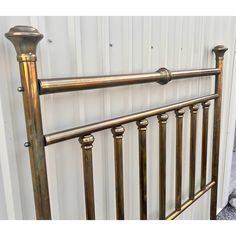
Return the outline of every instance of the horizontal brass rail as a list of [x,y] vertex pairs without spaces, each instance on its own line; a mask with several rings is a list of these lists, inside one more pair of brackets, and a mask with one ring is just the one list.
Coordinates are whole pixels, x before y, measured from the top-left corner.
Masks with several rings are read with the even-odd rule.
[[206,185],[204,190],[201,190],[195,194],[194,199],[190,200],[188,200],[184,203],[182,205],[180,210],[179,211],[175,211],[168,216],[167,217],[166,219],[168,220],[172,220],[176,218],[178,216],[190,206],[198,199],[208,191],[215,185],[215,182],[214,181],[210,182],[210,183]]
[[135,121],[141,120],[148,117],[154,116],[158,114],[168,112],[177,109],[192,105],[213,99],[217,98],[219,94],[214,94],[206,96],[205,96],[186,101],[165,106],[132,114],[99,122],[83,126],[65,130],[45,135],[45,146],[74,138],[99,131],[114,127],[115,126],[128,123]]
[[201,69],[191,70],[175,71],[171,72],[165,68],[160,68],[157,72],[151,73],[131,74],[102,76],[82,77],[63,78],[41,79],[39,81],[39,92],[41,95],[54,93],[65,92],[80,90],[93,89],[109,87],[128,85],[135,84],[155,82],[162,84],[165,84],[172,80],[188,78],[192,77],[207,76],[216,75],[220,73],[220,69],[216,68]]

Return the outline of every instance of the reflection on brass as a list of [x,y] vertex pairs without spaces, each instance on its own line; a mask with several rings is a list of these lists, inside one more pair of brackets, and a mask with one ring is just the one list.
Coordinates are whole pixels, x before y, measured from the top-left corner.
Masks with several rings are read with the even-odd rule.
[[215,68],[201,69],[181,71],[174,71],[170,72],[169,70],[161,68],[159,71],[152,73],[135,74],[115,75],[102,76],[82,77],[62,78],[40,79],[39,82],[40,90],[40,94],[49,94],[53,93],[74,91],[78,90],[93,89],[109,87],[128,85],[144,83],[156,82],[161,84],[165,84],[171,80],[182,79],[194,77],[215,75],[219,73],[219,70]]
[[116,216],[118,220],[124,220],[124,199],[123,180],[123,151],[122,144],[123,134],[125,130],[123,126],[118,126],[111,129],[114,139],[114,146],[115,166],[115,172],[116,192]]
[[85,197],[86,209],[86,216],[87,220],[95,220],[95,213],[94,196],[93,177],[93,171],[92,154],[92,150],[94,139],[93,135],[87,135],[79,138],[79,142],[80,142],[83,154],[83,160],[84,180]]
[[208,134],[208,117],[210,102],[208,101],[202,103],[203,111],[202,129],[202,152],[201,169],[201,189],[202,191],[205,187],[206,183],[206,179],[207,161],[207,152]]
[[146,129],[147,131],[148,120],[146,119],[141,120],[136,122],[138,127],[139,132],[138,137],[139,135],[139,178],[140,198],[140,219],[142,220],[146,220],[147,218],[147,177],[146,168],[147,164],[146,149]]
[[37,219],[51,219],[48,186],[45,157],[44,142],[41,114],[38,86],[36,63],[36,47],[38,43],[44,36],[31,26],[15,26],[7,33],[5,35],[13,44],[17,53],[17,58],[19,63],[21,79],[21,85],[24,89],[23,96],[24,108],[28,142],[30,143],[29,150],[31,168],[34,196],[36,215]]
[[217,45],[213,50],[216,56],[216,68],[220,69],[221,73],[217,75],[216,74],[215,88],[215,92],[220,95],[219,96],[215,101],[214,106],[214,117],[213,138],[213,143],[212,164],[212,180],[216,183],[211,192],[211,211],[210,215],[212,220],[216,219],[217,209],[217,200],[218,178],[218,172],[219,158],[220,136],[220,131],[221,109],[222,92],[223,74],[223,66],[224,54],[228,49],[222,45]]
[[177,211],[172,212],[170,215],[168,215],[166,219],[168,220],[172,220],[174,219],[189,207],[198,199],[202,196],[209,190],[215,186],[215,182],[211,182],[207,185],[206,186],[204,190],[200,190],[200,191],[196,193],[193,199],[190,199],[183,203],[180,209]]
[[[36,219],[51,219],[48,185],[44,146],[78,137],[81,144],[83,155],[84,182],[87,219],[95,219],[95,209],[93,179],[92,146],[94,139],[92,133],[111,128],[114,139],[116,202],[116,211],[117,219],[124,219],[123,161],[122,139],[125,128],[121,125],[136,121],[139,132],[139,162],[140,194],[140,219],[147,219],[147,144],[146,131],[148,123],[146,118],[158,115],[159,127],[160,179],[160,210],[159,215],[160,219],[174,219],[211,188],[211,207],[210,211],[211,219],[216,219],[217,201],[218,170],[219,160],[221,106],[222,94],[223,66],[224,54],[228,49],[221,45],[213,49],[216,56],[216,68],[179,71],[170,71],[165,68],[160,68],[157,72],[151,73],[86,77],[43,79],[38,81],[36,63],[36,48],[38,43],[44,36],[31,26],[15,26],[4,35],[14,44],[20,69],[21,85],[17,90],[22,93],[23,97],[27,136],[28,141],[24,144],[29,150],[36,214]],[[156,82],[163,85],[172,80],[215,75],[215,93],[210,95],[181,102],[116,118],[48,134],[44,136],[43,131],[39,95],[88,89],[92,89],[126,85]],[[175,210],[166,218],[166,125],[168,117],[166,113],[174,110],[176,114],[176,189]],[[190,131],[190,164],[189,199],[181,205],[182,159],[182,136],[184,107],[190,107],[191,114]],[[195,194],[195,179],[197,112],[199,103],[202,103],[203,109],[202,146],[201,183],[201,190]],[[214,108],[213,144],[212,163],[212,178],[210,183],[206,185],[207,150],[209,101],[215,99]]]
[[88,134],[96,132],[113,127],[120,124],[124,124],[132,122],[157,115],[163,113],[178,109],[206,101],[207,100],[215,99],[219,95],[215,94],[214,94],[194,99],[169,105],[154,109],[148,110],[141,112],[135,113],[128,115],[112,119],[90,124],[83,126],[65,130],[45,135],[45,145],[49,145],[63,141],[79,137],[79,136]]
[[176,191],[175,202],[175,208],[178,212],[181,208],[181,203],[182,177],[182,138],[183,120],[183,116],[185,111],[183,109],[179,109],[175,111],[176,115],[176,183],[175,187]]
[[160,191],[159,204],[159,219],[161,220],[165,220],[166,210],[166,127],[168,116],[167,114],[160,114],[159,116],[158,114],[159,126],[159,187]]
[[189,198],[192,200],[194,198],[195,190],[195,172],[196,154],[196,138],[197,120],[197,112],[199,108],[198,105],[192,105],[194,106],[190,106],[191,117],[190,126],[190,164],[189,179],[190,177],[189,184]]

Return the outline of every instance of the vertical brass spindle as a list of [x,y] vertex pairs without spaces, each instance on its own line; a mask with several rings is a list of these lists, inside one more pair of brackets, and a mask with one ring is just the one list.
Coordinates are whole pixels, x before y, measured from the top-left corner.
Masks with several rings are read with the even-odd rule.
[[216,219],[217,209],[217,200],[218,178],[218,172],[219,158],[220,136],[220,131],[221,109],[222,92],[223,74],[223,66],[224,54],[228,49],[226,48],[222,45],[218,45],[212,50],[215,54],[216,58],[216,68],[220,69],[221,73],[217,75],[216,74],[215,87],[215,91],[219,96],[215,99],[214,108],[214,118],[213,139],[213,143],[212,164],[212,181],[215,181],[215,184],[212,189],[211,194],[211,204],[210,217],[212,220]]
[[7,33],[5,35],[13,44],[16,50],[20,69],[21,83],[22,88],[19,91],[23,92],[23,97],[26,127],[27,133],[30,161],[34,196],[36,215],[36,219],[51,219],[48,185],[46,165],[45,156],[43,131],[41,113],[38,85],[36,62],[37,59],[36,54],[36,49],[38,42],[44,37],[36,29],[30,26],[15,26]]
[[114,145],[115,165],[115,171],[116,191],[116,216],[118,220],[123,220],[124,218],[124,199],[123,180],[123,151],[122,144],[123,134],[125,130],[123,126],[117,126],[119,127],[115,127],[111,130],[113,134],[114,140]]
[[197,121],[197,117],[198,105],[194,105],[190,106],[191,117],[190,130],[190,164],[189,179],[190,177],[189,184],[189,197],[191,200],[194,199],[195,189],[195,172],[196,154],[196,135]]
[[180,210],[181,208],[181,199],[182,173],[182,138],[183,120],[183,116],[185,111],[183,109],[179,109],[175,111],[176,115],[176,193],[175,206],[176,210]]
[[203,112],[203,118],[202,123],[203,121],[202,128],[202,152],[201,169],[201,190],[205,189],[206,183],[206,178],[207,160],[207,152],[208,134],[208,117],[210,102],[208,101],[203,103],[202,102]]
[[146,168],[147,164],[146,149],[146,131],[148,123],[148,120],[146,119],[142,119],[144,120],[138,121],[136,122],[139,132],[139,178],[140,198],[140,219],[142,220],[146,220],[147,218],[147,175]]
[[84,180],[85,195],[86,213],[86,218],[89,220],[95,220],[95,214],[94,195],[93,176],[93,172],[92,153],[92,149],[94,140],[94,136],[92,135],[86,135],[84,136],[79,138],[79,142],[80,142],[83,154],[83,160]]
[[161,220],[165,220],[166,214],[166,125],[168,117],[168,115],[166,114],[160,114],[159,116],[158,114],[159,126],[159,186],[160,190],[159,205],[159,219]]

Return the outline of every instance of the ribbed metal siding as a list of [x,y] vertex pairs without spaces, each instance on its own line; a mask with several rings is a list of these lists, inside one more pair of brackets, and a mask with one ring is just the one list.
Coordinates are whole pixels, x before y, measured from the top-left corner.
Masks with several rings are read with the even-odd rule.
[[[142,72],[155,71],[162,66],[172,70],[210,67],[214,66],[214,57],[210,50],[217,44],[223,44],[230,48],[226,55],[222,118],[222,132],[219,193],[219,207],[223,206],[226,200],[222,199],[223,193],[223,185],[227,184],[227,163],[230,159],[230,145],[226,141],[228,130],[230,106],[230,93],[232,85],[234,56],[234,45],[236,30],[234,17],[1,17],[1,33],[8,31],[9,27],[19,24],[34,25],[46,36],[39,44],[38,57],[38,73],[40,78],[85,75],[91,75]],[[150,84],[103,89],[63,94],[49,95],[42,97],[42,108],[45,133],[101,120],[196,97],[213,92],[214,85],[212,79],[204,78],[191,80],[175,81],[163,86],[154,83]],[[46,147],[48,173],[51,201],[53,219],[85,219],[85,214],[82,163],[80,145],[77,139]],[[34,218],[34,209],[30,170],[27,150],[23,147],[23,143],[26,139],[21,95],[16,92],[16,87],[20,84],[18,69],[13,48],[6,40],[2,38],[3,45],[0,57],[7,58],[6,69],[4,80],[8,87],[8,94],[11,106],[11,114],[14,144],[19,182],[22,217],[28,219]],[[101,219],[115,219],[114,165],[112,133],[108,130],[95,134],[94,153],[94,175],[96,202],[96,218]],[[124,144],[125,202],[125,214],[127,219],[139,219],[138,165],[137,130],[135,123],[125,125]],[[156,219],[158,215],[158,125],[156,117],[149,119],[148,136],[148,219]],[[174,206],[175,129],[175,119],[174,114],[170,112],[167,128],[167,208],[169,213]],[[189,154],[189,111],[187,108],[184,118],[183,200],[188,198]],[[181,219],[209,219],[209,193],[178,218]],[[202,112],[198,113],[197,172],[196,190],[199,190],[200,180],[201,126]],[[210,110],[210,138],[212,135],[212,104]],[[211,150],[209,150],[209,166],[211,159]],[[209,148],[213,142],[209,137]]]

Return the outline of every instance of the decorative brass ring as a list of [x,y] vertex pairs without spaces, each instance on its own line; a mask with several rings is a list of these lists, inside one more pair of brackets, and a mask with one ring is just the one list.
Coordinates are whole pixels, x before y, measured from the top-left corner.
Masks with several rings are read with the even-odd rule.
[[171,71],[166,68],[163,67],[159,69],[155,72],[160,73],[161,78],[159,78],[161,79],[157,81],[159,84],[164,85],[171,81],[172,80],[172,76]]

